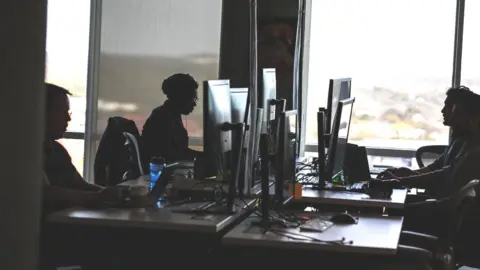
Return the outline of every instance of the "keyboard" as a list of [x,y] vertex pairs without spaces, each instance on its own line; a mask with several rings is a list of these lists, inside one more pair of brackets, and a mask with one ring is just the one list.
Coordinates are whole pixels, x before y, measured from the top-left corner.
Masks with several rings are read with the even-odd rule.
[[360,192],[364,192],[367,190],[368,186],[368,182],[360,182],[358,183],[354,183],[350,185],[344,185],[346,186],[340,185],[335,185],[331,183],[326,183],[325,187],[321,190],[343,191]]
[[326,220],[316,218],[309,220],[300,226],[300,230],[302,231],[317,232],[323,232],[325,231],[332,226],[333,226],[333,222]]
[[368,187],[368,183],[364,182],[360,183],[355,183],[351,185],[348,187],[346,187],[350,189],[348,190],[357,191],[363,191],[367,189]]

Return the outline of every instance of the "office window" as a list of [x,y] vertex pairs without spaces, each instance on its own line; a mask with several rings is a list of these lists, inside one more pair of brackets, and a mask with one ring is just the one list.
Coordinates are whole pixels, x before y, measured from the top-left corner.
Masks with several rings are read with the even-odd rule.
[[414,150],[423,145],[432,144],[446,144],[448,140],[448,128],[443,126],[441,111],[445,97],[445,91],[451,86],[456,0],[326,0],[312,2],[308,80],[307,129],[307,144],[316,144],[316,113],[319,107],[326,107],[327,101],[328,79],[333,78],[352,77],[352,96],[356,97],[349,140],[368,147]]
[[[72,119],[68,126],[66,135],[68,138],[68,132],[85,133],[86,91],[88,62],[90,15],[90,1],[86,0],[69,1],[61,0],[48,0],[46,55],[46,81],[63,87],[72,92],[73,96],[70,97],[70,104],[72,115]],[[59,141],[65,146],[72,158],[73,162],[82,175],[83,169],[84,144],[83,140],[64,139]]]
[[464,29],[463,42],[461,84],[470,87],[473,92],[480,93],[480,50],[479,52],[480,44],[480,36],[478,35],[478,31],[480,24],[480,19],[477,14],[480,14],[480,1],[474,0],[466,0],[465,7]]
[[57,141],[64,146],[68,151],[72,158],[72,162],[75,167],[77,170],[81,175],[83,174],[84,162],[84,140],[76,139],[61,139]]
[[154,0],[133,1],[129,0],[104,0],[102,7],[101,47],[98,79],[99,77],[98,94],[97,135],[102,134],[109,117],[120,116],[134,120],[140,132],[145,121],[153,109],[163,104],[165,97],[161,88],[163,80],[176,73],[189,73],[199,82],[199,101],[196,108],[192,114],[184,118],[184,124],[191,138],[203,136],[202,80],[218,79],[222,0],[166,0],[162,1]]

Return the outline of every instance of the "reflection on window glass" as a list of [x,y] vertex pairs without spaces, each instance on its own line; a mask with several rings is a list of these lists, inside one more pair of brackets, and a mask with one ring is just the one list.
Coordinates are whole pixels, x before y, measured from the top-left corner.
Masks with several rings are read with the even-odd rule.
[[480,37],[478,34],[478,30],[480,23],[480,17],[477,15],[480,14],[480,1],[476,0],[466,0],[465,7],[464,32],[463,39],[461,84],[469,87],[473,91],[480,94],[480,50],[479,52],[480,44]]
[[307,143],[316,143],[316,113],[319,107],[326,107],[327,101],[328,79],[352,77],[352,95],[356,100],[353,111],[349,140],[369,147],[415,149],[427,144],[446,144],[448,139],[448,129],[442,123],[441,111],[445,97],[445,92],[451,84],[456,1],[452,0],[326,0],[312,2],[312,11],[308,76]]
[[188,73],[194,77],[199,84],[198,102],[195,111],[183,120],[190,136],[203,136],[203,81],[217,79],[218,75],[222,0],[144,0],[140,1],[122,0],[104,0],[102,5],[101,42],[98,95],[98,110],[97,129],[100,134],[104,131],[108,118],[114,116],[121,116],[134,120],[141,131],[145,121],[153,109],[163,104],[165,97],[161,88],[163,80],[176,73]]
[[88,63],[89,35],[90,19],[90,1],[82,0],[75,1],[55,0],[48,0],[48,6],[47,29],[46,52],[46,81],[63,87],[69,90],[73,95],[70,99],[70,106],[72,114],[72,119],[68,127],[67,131],[85,133],[86,90]]
[[61,139],[57,141],[62,144],[65,147],[69,154],[72,160],[72,162],[76,168],[79,173],[83,176],[84,160],[84,140],[78,139]]

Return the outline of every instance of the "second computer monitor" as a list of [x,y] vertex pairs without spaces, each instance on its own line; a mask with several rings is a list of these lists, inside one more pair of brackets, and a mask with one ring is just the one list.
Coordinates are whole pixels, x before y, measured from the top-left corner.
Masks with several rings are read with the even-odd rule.
[[224,154],[232,149],[232,136],[231,131],[222,131],[222,125],[227,122],[232,123],[231,108],[230,85],[229,80],[211,80],[204,82],[204,104],[203,108],[204,118],[204,146],[205,168],[204,177],[214,177],[218,174],[218,170],[227,162]]
[[274,68],[267,68],[262,70],[262,82],[260,94],[260,98],[259,102],[264,110],[263,114],[262,133],[266,133],[266,129],[268,120],[275,117],[275,112],[271,110],[270,111],[269,100],[275,99],[277,94],[276,91],[276,72]]
[[[332,179],[336,178],[343,170],[343,166],[345,157],[346,148],[348,141],[349,132],[350,128],[352,112],[355,99],[351,98],[349,99],[341,100],[338,105],[333,124],[329,149],[327,161],[327,167],[328,177]],[[328,181],[329,179],[325,179]]]
[[297,110],[292,110],[290,111],[286,111],[280,114],[280,128],[278,146],[278,152],[276,156],[277,165],[276,166],[275,195],[276,200],[279,204],[283,202],[289,197],[284,195],[284,184],[295,180],[295,173],[297,150]]
[[351,78],[342,78],[340,79],[330,79],[329,84],[328,101],[327,110],[326,133],[331,133],[332,128],[333,126],[333,122],[339,101],[342,100],[347,99],[351,97]]

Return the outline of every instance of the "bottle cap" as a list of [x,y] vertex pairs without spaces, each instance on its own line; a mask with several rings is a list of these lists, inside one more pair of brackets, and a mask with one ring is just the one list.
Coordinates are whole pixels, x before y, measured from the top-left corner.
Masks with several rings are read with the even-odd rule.
[[164,158],[163,157],[159,157],[157,158],[158,164],[165,164],[166,162]]
[[156,164],[165,164],[165,159],[161,157],[152,157],[151,159],[151,163]]

